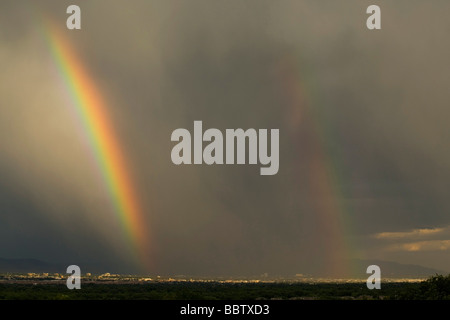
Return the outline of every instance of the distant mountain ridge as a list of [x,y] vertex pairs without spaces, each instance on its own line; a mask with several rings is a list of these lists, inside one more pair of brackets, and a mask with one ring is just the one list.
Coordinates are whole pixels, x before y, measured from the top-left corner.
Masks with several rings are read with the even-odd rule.
[[[378,265],[381,270],[381,278],[414,278],[412,279],[426,278],[436,274],[447,275],[449,272],[421,266],[420,265],[404,264],[390,261],[374,260],[352,260],[350,265],[357,266],[358,274],[353,275],[357,278],[366,279],[369,275],[365,273],[368,266],[371,265]],[[51,263],[35,259],[10,259],[0,258],[0,273],[61,273],[65,274],[69,264],[55,263]],[[106,272],[104,268],[83,264],[89,272],[100,273]],[[327,277],[327,275],[319,274],[312,272],[308,276],[317,277]],[[289,279],[292,275],[286,275]]]
[[0,258],[0,273],[5,273],[9,272],[14,273],[41,273],[45,272],[52,273],[65,273],[67,266],[63,266],[62,264],[58,264],[45,262],[37,259],[10,259]]
[[377,260],[355,260],[355,264],[361,266],[361,277],[365,277],[369,276],[365,272],[367,267],[371,265],[376,265],[380,267],[381,273],[381,278],[425,278],[436,274],[440,274],[445,275],[450,273],[445,271],[418,265],[397,263],[397,262]]

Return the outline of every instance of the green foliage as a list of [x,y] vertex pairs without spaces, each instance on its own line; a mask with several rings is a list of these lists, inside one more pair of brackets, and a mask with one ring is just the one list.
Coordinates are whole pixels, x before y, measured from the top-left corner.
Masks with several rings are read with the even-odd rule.
[[421,284],[420,289],[421,299],[445,300],[450,300],[450,274],[446,276],[436,274],[436,275],[431,277],[427,280]]
[[306,299],[344,299],[351,300],[356,299],[361,300],[384,299],[403,300],[450,299],[450,276],[436,275],[422,282],[410,283],[382,283],[382,290],[369,290],[365,282],[357,283],[301,283],[297,282],[265,283],[234,283],[212,282],[170,282],[128,283],[83,283],[81,290],[70,290],[62,283],[48,284],[10,283],[0,282],[0,299],[25,300],[150,300],[233,300]]

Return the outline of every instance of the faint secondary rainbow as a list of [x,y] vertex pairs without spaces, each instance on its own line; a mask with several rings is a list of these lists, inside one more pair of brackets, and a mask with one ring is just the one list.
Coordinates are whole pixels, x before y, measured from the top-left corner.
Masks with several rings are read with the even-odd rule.
[[96,84],[69,43],[56,27],[51,24],[46,23],[43,31],[50,49],[53,58],[73,103],[71,107],[77,116],[77,120],[82,126],[88,140],[97,165],[108,191],[114,210],[124,229],[127,240],[133,249],[138,262],[145,268],[150,265],[149,239],[144,217],[119,141],[111,122],[106,104]]
[[[312,75],[308,73],[307,67],[300,67],[297,56],[287,56],[281,63],[282,90],[287,99],[287,114],[293,143],[297,146],[297,158],[307,169],[307,175],[300,177],[305,179],[300,181],[307,184],[308,199],[312,213],[312,220],[319,233],[314,241],[317,250],[321,251],[324,256],[322,262],[316,265],[316,271],[321,271],[332,277],[348,277],[359,273],[352,261],[356,245],[350,241],[351,222],[349,218],[350,210],[343,200],[347,196],[344,189],[347,170],[331,145],[336,140],[331,124],[327,123],[320,111],[323,101],[312,81]],[[299,145],[298,141],[302,141],[303,145]]]

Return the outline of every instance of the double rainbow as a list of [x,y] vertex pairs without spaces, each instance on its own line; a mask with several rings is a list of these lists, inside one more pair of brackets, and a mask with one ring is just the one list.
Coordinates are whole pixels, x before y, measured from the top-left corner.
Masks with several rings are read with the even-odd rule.
[[109,194],[114,210],[124,229],[127,240],[134,251],[139,263],[147,268],[150,264],[149,240],[144,217],[125,159],[123,152],[109,116],[106,103],[92,77],[85,68],[81,59],[76,55],[74,50],[69,43],[56,27],[46,22],[44,33],[53,58],[73,103],[71,107],[77,116],[77,121],[82,125],[87,137],[97,165]]

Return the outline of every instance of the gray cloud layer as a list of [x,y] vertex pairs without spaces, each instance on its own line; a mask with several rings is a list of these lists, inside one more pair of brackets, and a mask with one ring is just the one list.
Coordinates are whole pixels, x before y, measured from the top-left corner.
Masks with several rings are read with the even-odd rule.
[[[355,245],[354,252],[342,252],[343,258],[372,258],[384,258],[450,270],[450,262],[426,252],[392,253],[372,234],[449,226],[447,191],[450,172],[449,132],[447,128],[450,74],[446,57],[450,56],[448,11],[450,4],[445,1],[378,1],[382,9],[382,31],[370,32],[365,27],[365,9],[371,1],[203,1],[82,1],[82,31],[64,33],[77,50],[105,96],[126,153],[148,218],[155,247],[155,273],[217,274],[304,273],[322,269],[332,273],[334,260],[327,260],[337,235],[327,233],[327,220],[341,224],[345,239]],[[68,1],[2,1],[0,8],[0,58],[3,62],[0,77],[0,211],[0,256],[92,261],[123,270],[135,270],[121,235],[121,226],[110,213],[108,198],[89,157],[89,150],[70,112],[70,104],[38,27],[40,19],[53,19],[64,31]],[[259,166],[174,166],[170,160],[172,130],[183,127],[192,130],[193,120],[202,120],[205,128],[280,128],[280,172],[274,177],[259,176]],[[322,174],[331,186],[313,187]],[[318,209],[328,203],[332,209]]]

